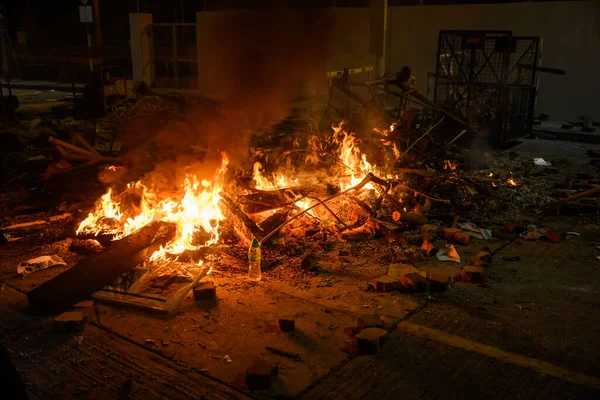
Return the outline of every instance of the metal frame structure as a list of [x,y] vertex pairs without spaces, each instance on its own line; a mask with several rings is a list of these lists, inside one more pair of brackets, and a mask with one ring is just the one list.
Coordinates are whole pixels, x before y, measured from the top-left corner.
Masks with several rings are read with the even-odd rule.
[[511,31],[496,30],[490,31],[444,30],[439,32],[436,68],[434,79],[433,99],[435,103],[460,114],[471,123],[475,123],[482,128],[491,130],[495,142],[504,142],[517,136],[528,133],[531,129],[537,84],[536,69],[538,65],[540,39],[536,37],[514,37]]

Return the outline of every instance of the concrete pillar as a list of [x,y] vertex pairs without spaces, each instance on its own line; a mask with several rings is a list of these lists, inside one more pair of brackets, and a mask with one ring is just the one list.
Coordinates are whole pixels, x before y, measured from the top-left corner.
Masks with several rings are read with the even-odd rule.
[[151,26],[153,21],[152,14],[142,13],[129,13],[130,31],[130,37],[132,61],[133,80],[137,83],[144,82],[151,87],[155,77],[153,59],[153,44],[151,34]]
[[370,17],[370,46],[371,52],[375,54],[376,60],[376,69],[375,74],[378,76],[382,76],[386,71],[386,59],[385,54],[386,50],[387,28],[388,2],[387,0],[371,0]]

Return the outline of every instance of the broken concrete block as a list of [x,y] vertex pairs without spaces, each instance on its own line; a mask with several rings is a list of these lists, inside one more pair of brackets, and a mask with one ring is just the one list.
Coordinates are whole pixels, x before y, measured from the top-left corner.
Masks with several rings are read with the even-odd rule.
[[451,278],[450,276],[434,273],[430,273],[432,274],[428,274],[427,279],[429,283],[429,291],[434,292],[444,292],[448,290]]
[[308,254],[303,260],[301,264],[301,268],[306,271],[313,271],[317,269],[317,265],[319,261],[320,260],[318,256],[312,254]]
[[377,278],[375,283],[375,287],[378,292],[385,292],[383,293],[394,291],[400,289],[402,285],[399,279],[395,277],[391,277],[387,275]]
[[492,262],[492,258],[491,253],[490,253],[487,251],[480,251],[474,258],[482,261],[485,263],[490,263]]
[[461,281],[465,282],[478,283],[482,283],[485,281],[486,271],[485,267],[471,266],[470,265],[464,267],[461,272]]
[[278,364],[261,359],[255,359],[246,371],[246,383],[249,390],[265,390],[270,388],[273,382],[278,377]]
[[214,282],[210,281],[205,282],[199,282],[193,289],[193,295],[196,300],[210,300],[216,298],[216,288]]
[[368,328],[384,328],[384,321],[381,316],[377,315],[364,315],[359,317],[358,322],[358,329],[361,330]]
[[83,313],[79,311],[69,311],[61,314],[54,319],[52,323],[52,330],[55,332],[64,333],[83,332],[85,323]]
[[413,266],[408,264],[398,263],[393,263],[395,264],[390,264],[388,268],[388,276],[392,277],[396,279],[405,274],[414,273],[418,273],[419,271],[418,269]]
[[408,274],[402,275],[400,279],[402,284],[405,289],[416,292],[425,292],[427,289],[427,281],[425,277],[420,274],[416,273],[412,273]]
[[377,354],[383,344],[386,337],[388,333],[386,330],[379,328],[368,328],[364,329],[356,335],[357,345],[357,354],[362,355]]
[[465,232],[456,232],[452,238],[452,242],[463,245],[467,245],[469,244],[471,239],[471,235]]
[[284,332],[294,332],[295,330],[295,319],[292,317],[288,317],[284,318],[280,318],[279,321],[279,326],[281,331]]
[[444,239],[449,241],[452,240],[455,235],[456,234],[460,232],[461,232],[461,230],[457,228],[445,228],[443,231],[443,235]]

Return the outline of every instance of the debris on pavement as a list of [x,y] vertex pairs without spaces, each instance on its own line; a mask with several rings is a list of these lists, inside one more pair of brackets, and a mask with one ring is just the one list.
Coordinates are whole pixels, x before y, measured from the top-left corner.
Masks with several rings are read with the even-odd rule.
[[51,255],[49,256],[42,256],[22,262],[17,266],[17,273],[23,276],[30,273],[37,271],[43,270],[50,267],[60,265],[66,265],[66,262],[60,257],[56,255]]
[[437,259],[440,261],[445,261],[460,262],[461,260],[459,255],[454,246],[450,245],[449,245],[446,250],[440,249],[436,255]]

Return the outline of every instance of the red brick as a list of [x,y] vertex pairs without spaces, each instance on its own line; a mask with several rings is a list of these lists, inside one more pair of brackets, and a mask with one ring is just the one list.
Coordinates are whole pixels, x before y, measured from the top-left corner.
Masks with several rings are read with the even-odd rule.
[[482,267],[472,266],[465,266],[461,272],[461,279],[463,282],[480,283],[484,283],[486,274],[486,269]]
[[249,390],[265,390],[270,388],[273,382],[278,377],[278,364],[269,362],[261,359],[255,359],[246,371],[246,383]]
[[427,279],[429,282],[429,290],[432,292],[445,292],[448,288],[450,283],[451,277],[441,274],[433,273],[428,275]]
[[480,251],[475,257],[475,259],[483,261],[485,263],[491,263],[492,261],[492,257],[490,252],[486,251]]
[[294,332],[295,330],[295,319],[293,318],[280,318],[279,321],[279,326],[281,331],[284,332]]
[[562,233],[554,232],[546,232],[545,237],[550,241],[554,243],[558,243],[562,241],[563,239],[563,235]]
[[205,282],[199,282],[193,289],[193,295],[196,300],[207,300],[216,298],[216,288],[214,282],[210,281]]
[[461,232],[461,230],[457,228],[445,228],[443,231],[443,235],[444,239],[449,240],[449,241],[453,239],[454,235],[460,232]]
[[398,278],[392,277],[386,275],[378,278],[375,283],[375,287],[378,292],[389,292],[393,291],[398,290],[402,287],[402,284]]
[[403,287],[412,291],[417,292],[423,292],[427,290],[427,282],[426,278],[421,275],[417,273],[406,274],[401,276],[401,282]]
[[361,330],[368,328],[384,328],[384,322],[380,315],[364,315],[359,317],[358,322],[358,329]]
[[424,240],[422,244],[421,243],[421,248],[426,254],[431,255],[435,250],[434,244],[428,240]]
[[455,243],[463,245],[468,245],[470,242],[471,238],[470,234],[469,234],[465,232],[458,232],[453,236],[452,241]]
[[386,330],[379,328],[366,328],[357,334],[356,337],[357,351],[359,355],[367,355],[374,354],[378,353],[380,349],[384,342],[388,332]]

